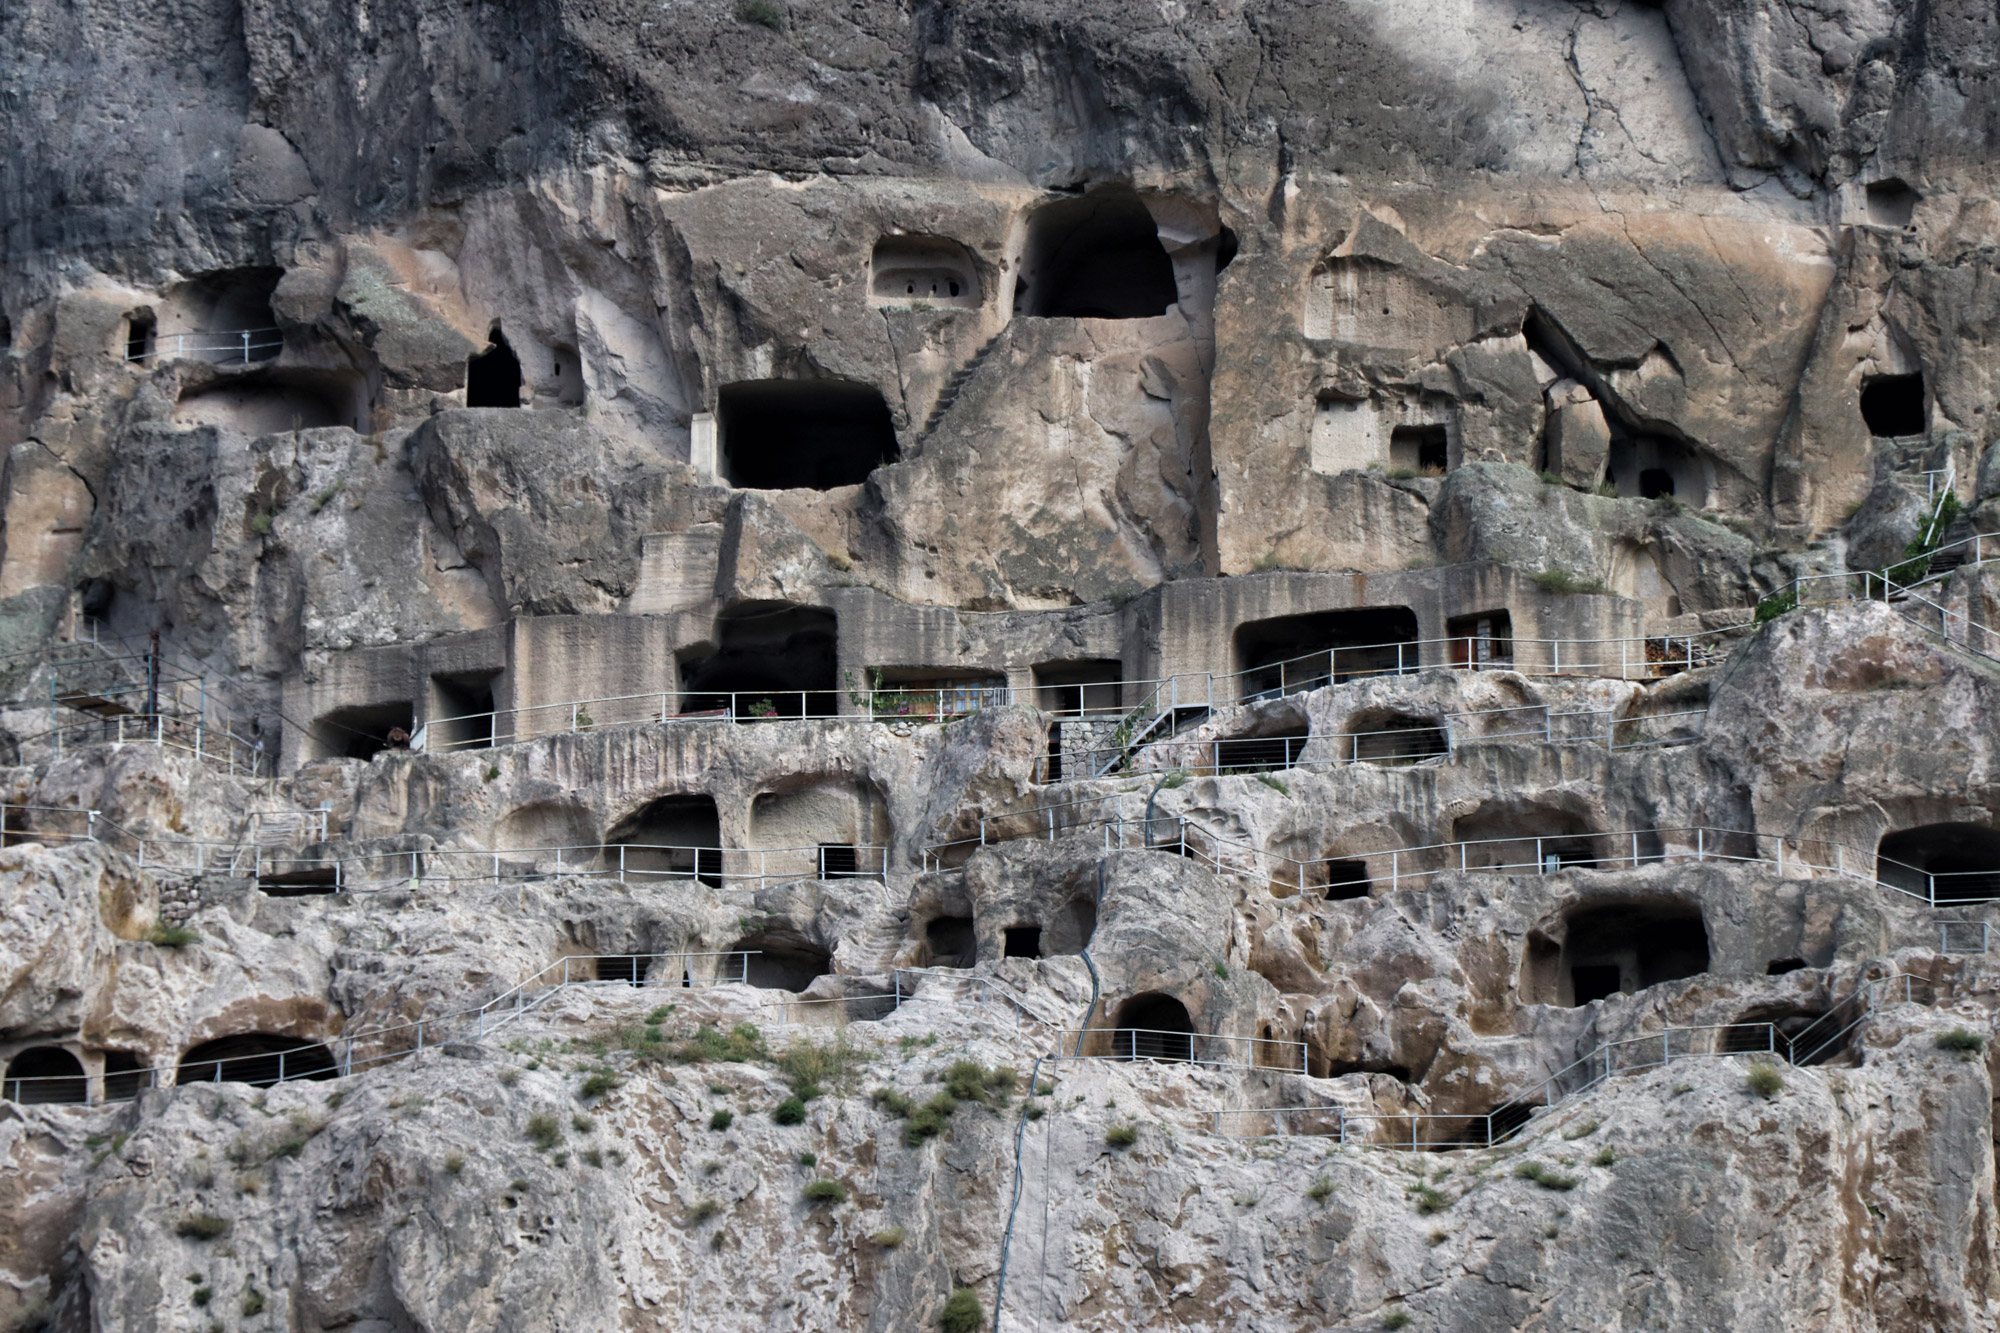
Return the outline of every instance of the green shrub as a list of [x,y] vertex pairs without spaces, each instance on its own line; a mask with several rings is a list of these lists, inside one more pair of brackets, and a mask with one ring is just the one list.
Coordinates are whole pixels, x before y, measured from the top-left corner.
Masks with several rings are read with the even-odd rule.
[[1959,1054],[1965,1060],[1984,1050],[1986,1040],[1984,1036],[1963,1027],[1956,1027],[1948,1031],[1939,1034],[1934,1038],[1936,1049]]
[[732,1125],[734,1117],[733,1112],[726,1108],[722,1108],[712,1113],[708,1123],[709,1129],[713,1131],[725,1131]]
[[452,1177],[457,1177],[462,1174],[465,1164],[464,1155],[453,1152],[446,1157],[443,1164],[443,1169],[446,1175]]
[[948,1298],[941,1312],[939,1322],[942,1333],[977,1333],[985,1324],[984,1312],[975,1292],[967,1288],[957,1288]]
[[906,1229],[898,1224],[873,1233],[869,1238],[872,1244],[883,1249],[893,1249],[899,1247],[906,1238]]
[[1399,1308],[1392,1308],[1384,1313],[1382,1320],[1382,1328],[1390,1330],[1398,1330],[1406,1327],[1412,1322],[1412,1317],[1406,1310]]
[[1604,586],[1599,580],[1582,578],[1566,570],[1545,570],[1533,576],[1533,581],[1545,591],[1559,595],[1596,594],[1605,592]]
[[684,1215],[684,1219],[688,1224],[697,1226],[718,1214],[721,1210],[721,1204],[714,1199],[702,1198],[691,1204]]
[[199,942],[200,937],[198,933],[184,926],[156,926],[148,937],[150,943],[160,947],[171,948],[180,948]]
[[823,1094],[824,1085],[843,1085],[865,1058],[865,1052],[850,1044],[843,1035],[827,1045],[799,1043],[787,1049],[776,1063],[791,1085],[794,1093],[801,1101],[810,1101]]
[[808,1168],[817,1166],[817,1157],[815,1153],[809,1151],[800,1153],[797,1160],[799,1165]]
[[1006,1106],[1018,1081],[1017,1073],[1010,1068],[989,1068],[974,1060],[961,1060],[948,1067],[944,1074],[943,1080],[947,1093],[957,1101],[998,1106]]
[[1028,1121],[1039,1121],[1046,1113],[1044,1105],[1038,1102],[1031,1102],[1023,1108],[1023,1113]]
[[603,1153],[598,1149],[594,1147],[585,1150],[580,1154],[585,1163],[594,1168],[601,1168],[603,1164]]
[[483,776],[483,781],[489,784],[496,780],[500,777],[501,771],[497,764],[490,764],[485,770]]
[[781,1101],[772,1113],[772,1119],[779,1125],[791,1126],[803,1123],[806,1117],[805,1103],[801,1098],[794,1096]]
[[211,1240],[228,1232],[232,1225],[227,1219],[208,1213],[190,1213],[182,1217],[176,1225],[176,1236],[198,1240]]
[[195,1289],[192,1294],[192,1301],[196,1307],[206,1307],[213,1298],[213,1292],[211,1288],[203,1286]]
[[1555,486],[1565,485],[1563,477],[1558,473],[1550,471],[1542,471],[1537,474],[1538,478],[1543,484]]
[[763,1061],[769,1058],[761,1033],[752,1024],[738,1024],[726,1034],[711,1026],[701,1026],[692,1038],[681,1044],[674,1053],[674,1058],[681,1063],[704,1063],[710,1061],[741,1063]]
[[1259,774],[1258,777],[1260,782],[1283,795],[1290,796],[1289,787],[1281,780],[1269,774]]
[[959,1103],[947,1092],[938,1094],[910,1112],[906,1119],[904,1138],[906,1146],[915,1147],[943,1132]]
[[241,1311],[244,1316],[253,1316],[263,1312],[266,1306],[266,1299],[262,1293],[253,1289],[246,1292],[241,1303]]
[[873,1090],[870,1100],[896,1118],[908,1118],[916,1108],[908,1097],[894,1089],[884,1087]]
[[1795,585],[1763,598],[1756,604],[1753,622],[1759,626],[1798,608],[1798,593]]
[[1518,1178],[1532,1181],[1543,1188],[1555,1191],[1568,1191],[1578,1183],[1575,1178],[1565,1176],[1540,1163],[1523,1161],[1515,1166],[1514,1175]]
[[1138,1135],[1137,1127],[1129,1124],[1111,1126],[1105,1133],[1105,1142],[1111,1147],[1118,1149],[1128,1148],[1136,1142]]
[[555,1116],[543,1113],[538,1113],[531,1116],[526,1123],[525,1136],[540,1149],[545,1151],[554,1147],[562,1139],[562,1126]]
[[1617,1154],[1612,1148],[1607,1146],[1599,1151],[1593,1159],[1593,1164],[1599,1167],[1611,1167],[1617,1160]]
[[808,1201],[814,1203],[839,1203],[847,1201],[849,1194],[848,1188],[840,1181],[829,1178],[817,1178],[807,1184],[803,1190],[803,1197]]
[[1444,1210],[1450,1206],[1450,1198],[1429,1185],[1419,1184],[1409,1191],[1418,1212],[1425,1215],[1431,1215]]
[[616,1076],[607,1070],[599,1070],[589,1075],[584,1081],[579,1090],[579,1096],[586,1100],[597,1098],[618,1087],[621,1081]]
[[594,1120],[587,1116],[579,1114],[572,1116],[571,1126],[574,1131],[583,1134],[593,1133],[596,1127]]
[[1308,1198],[1315,1202],[1323,1202],[1333,1194],[1334,1188],[1330,1180],[1322,1176],[1313,1182],[1306,1192]]
[[1766,1099],[1774,1098],[1783,1088],[1783,1078],[1776,1066],[1766,1063],[1758,1063],[1752,1065],[1746,1074],[1746,1083],[1751,1092]]

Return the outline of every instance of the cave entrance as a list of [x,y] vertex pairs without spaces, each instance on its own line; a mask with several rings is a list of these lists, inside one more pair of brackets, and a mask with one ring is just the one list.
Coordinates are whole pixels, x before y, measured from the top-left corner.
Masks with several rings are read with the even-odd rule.
[[133,1052],[121,1050],[105,1051],[103,1058],[103,1095],[106,1102],[133,1100],[144,1087],[150,1086],[150,1066],[142,1056]]
[[1414,612],[1406,607],[1382,607],[1294,615],[1245,623],[1236,630],[1236,649],[1244,702],[1306,690],[1363,676],[1411,672],[1419,668],[1418,623]]
[[843,878],[865,878],[860,866],[859,850],[854,844],[818,844],[818,878],[825,880]]
[[837,620],[833,612],[785,603],[747,603],[727,610],[718,619],[719,648],[707,657],[682,661],[682,713],[724,712],[738,720],[831,716],[836,712]]
[[499,672],[489,671],[432,676],[431,683],[433,692],[430,716],[434,719],[427,724],[426,750],[433,752],[491,747],[495,732],[495,685]]
[[1367,898],[1371,893],[1371,884],[1366,861],[1361,859],[1336,859],[1323,862],[1326,879],[1325,899],[1337,901]]
[[1004,940],[1003,957],[1038,958],[1042,957],[1041,942],[1042,931],[1039,925],[1017,925],[1004,928]]
[[1710,963],[1710,945],[1702,913],[1696,904],[1618,904],[1589,908],[1567,915],[1555,1003],[1576,1007],[1617,994],[1633,994],[1648,987],[1705,973]]
[[1510,613],[1503,609],[1450,618],[1446,624],[1452,666],[1463,669],[1512,669],[1513,651]]
[[1920,200],[1919,193],[1899,178],[1889,178],[1869,183],[1865,190],[1867,216],[1872,225],[1901,228],[1909,226],[1913,220],[1915,209]]
[[312,730],[320,757],[368,760],[388,749],[407,749],[414,722],[414,704],[409,701],[394,701],[380,704],[347,706],[327,711],[315,721]]
[[1308,725],[1301,724],[1266,735],[1217,740],[1213,746],[1218,774],[1249,772],[1289,768],[1299,763],[1310,738]]
[[1781,1003],[1755,1007],[1742,1013],[1718,1035],[1717,1050],[1724,1054],[1771,1053],[1795,1065],[1810,1066],[1827,1063],[1845,1049],[1846,1042],[1838,1021],[1829,1021],[1826,1010]]
[[1656,499],[1670,496],[1692,507],[1702,508],[1707,500],[1707,468],[1696,450],[1674,439],[1659,436],[1618,434],[1613,437],[1608,450],[1608,478],[1620,496]]
[[747,489],[830,489],[863,483],[875,468],[897,461],[899,450],[889,408],[880,391],[868,384],[836,379],[800,380],[744,381],[724,386],[718,394],[717,418],[723,471],[729,485]]
[[127,318],[124,356],[127,361],[141,361],[152,357],[156,352],[157,318],[150,312],[138,312]]
[[977,940],[973,918],[961,916],[936,917],[925,926],[925,937],[931,966],[949,968],[970,968],[977,962]]
[[1571,868],[1595,867],[1601,859],[1595,840],[1580,817],[1560,810],[1533,805],[1518,805],[1510,801],[1487,805],[1454,822],[1451,842],[1467,844],[1461,850],[1461,868],[1468,870],[1507,870],[1549,873]]
[[1440,424],[1394,426],[1391,431],[1389,452],[1391,468],[1398,471],[1410,471],[1430,475],[1443,475],[1447,469],[1448,439],[1446,427]]
[[521,404],[523,377],[520,361],[499,328],[495,326],[491,331],[487,350],[469,359],[466,384],[466,403],[469,408],[518,408]]
[[1161,315],[1180,301],[1172,261],[1159,239],[1158,225],[1136,193],[1127,188],[1111,188],[1046,204],[1031,216],[1016,289],[1015,314],[1028,316],[1109,319],[1143,318]]
[[601,983],[626,984],[634,986],[644,986],[650,959],[642,955],[607,955],[594,958],[594,979]]
[[1883,884],[1938,902],[1972,902],[2000,899],[2000,830],[1967,823],[1941,823],[1892,832],[1884,836],[1878,845],[1877,879]]
[[328,1080],[338,1075],[337,1063],[329,1049],[319,1043],[302,1043],[295,1037],[259,1033],[226,1036],[198,1044],[183,1054],[176,1075],[176,1085],[204,1082],[239,1082],[262,1086],[300,1079]]
[[1860,410],[1871,436],[1882,438],[1918,436],[1927,433],[1927,409],[1924,379],[1921,373],[1869,376],[1863,380],[1860,397]]
[[8,1062],[4,1077],[5,1099],[20,1104],[79,1104],[87,1101],[87,1082],[82,1065],[75,1055],[59,1047],[45,1046],[30,1048],[17,1054]]
[[1120,1006],[1114,1021],[1112,1054],[1117,1058],[1188,1062],[1193,1060],[1193,1022],[1185,1006],[1172,996],[1161,993],[1147,993],[1132,998]]
[[714,799],[709,795],[691,794],[657,797],[615,824],[606,837],[605,858],[609,864],[622,866],[625,879],[654,879],[696,881],[716,888],[723,884],[723,873],[719,815]]
[[[744,937],[729,947],[728,953],[751,953],[744,970],[749,986],[801,993],[815,980],[832,972],[831,955],[825,948],[790,930],[768,930]],[[726,967],[734,966],[736,959],[724,960]]]
[[1386,765],[1409,765],[1449,755],[1450,742],[1439,718],[1418,716],[1391,710],[1372,710],[1356,716],[1350,724],[1349,757],[1355,762],[1367,762]]

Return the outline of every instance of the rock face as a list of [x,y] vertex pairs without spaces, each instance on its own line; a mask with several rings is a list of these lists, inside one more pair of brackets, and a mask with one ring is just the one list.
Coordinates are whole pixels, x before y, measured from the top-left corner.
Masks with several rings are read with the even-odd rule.
[[1995,1042],[2000,990],[2000,439],[1992,6],[1743,0],[1138,6],[1034,0],[408,5],[20,0],[0,13],[0,1138],[0,1327],[25,1331],[823,1329],[1967,1329],[2000,1324]]

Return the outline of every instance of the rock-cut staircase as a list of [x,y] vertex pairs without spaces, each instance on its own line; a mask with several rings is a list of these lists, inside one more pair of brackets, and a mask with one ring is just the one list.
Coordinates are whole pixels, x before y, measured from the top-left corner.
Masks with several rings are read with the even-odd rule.
[[995,334],[961,367],[948,380],[920,434],[920,438],[926,438],[935,431],[964,388],[1006,332],[1004,328]]

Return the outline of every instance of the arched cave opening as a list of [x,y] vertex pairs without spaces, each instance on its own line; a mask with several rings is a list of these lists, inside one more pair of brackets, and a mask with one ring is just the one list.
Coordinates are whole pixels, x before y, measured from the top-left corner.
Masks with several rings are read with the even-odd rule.
[[1924,376],[1920,373],[1869,376],[1863,380],[1860,396],[1860,410],[1871,437],[1892,438],[1924,435],[1927,430],[1927,406]]
[[1324,862],[1326,882],[1325,899],[1338,901],[1368,898],[1371,893],[1371,884],[1366,861],[1362,859],[1335,859]]
[[1355,717],[1349,724],[1349,757],[1355,761],[1391,765],[1414,764],[1448,755],[1450,746],[1440,718],[1409,714],[1395,710],[1371,710]]
[[702,794],[678,794],[656,798],[616,822],[606,836],[604,854],[607,865],[623,868],[624,878],[696,881],[717,888],[723,883],[723,862],[718,809],[712,796]]
[[1753,1007],[1736,1017],[1718,1036],[1717,1049],[1724,1054],[1771,1053],[1795,1065],[1810,1066],[1828,1063],[1846,1048],[1845,1034],[1839,1031],[1841,1023],[1828,1017],[1828,1010],[1793,1004],[1776,1003]]
[[1597,841],[1579,815],[1537,804],[1508,801],[1490,802],[1454,822],[1451,841],[1466,844],[1459,862],[1466,870],[1507,870],[1540,873],[1597,866],[1601,858]]
[[1617,902],[1577,907],[1564,914],[1561,947],[1542,936],[1530,936],[1523,997],[1530,1003],[1578,1007],[1619,994],[1633,994],[1649,987],[1705,973],[1710,965],[1710,943],[1700,906],[1687,902]]
[[1243,623],[1234,634],[1243,701],[1269,698],[1369,675],[1411,672],[1420,666],[1417,617],[1409,607],[1380,607],[1293,615]]
[[738,720],[834,715],[837,706],[836,685],[837,620],[834,612],[786,603],[743,603],[724,612],[718,619],[719,648],[707,656],[682,660],[682,713],[730,712]]
[[603,955],[594,958],[594,978],[597,982],[638,986],[645,986],[650,959],[644,955]]
[[1214,743],[1214,753],[1219,773],[1251,772],[1292,767],[1299,762],[1310,739],[1309,725],[1295,724],[1265,734],[1219,740]]
[[150,1084],[150,1066],[143,1056],[133,1052],[122,1050],[107,1050],[103,1056],[103,1095],[106,1102],[131,1100]]
[[1139,995],[1125,1001],[1116,1012],[1112,1037],[1112,1054],[1119,1059],[1141,1059],[1192,1062],[1194,1025],[1186,1007],[1178,999],[1163,993],[1153,992]]
[[469,408],[519,408],[523,381],[521,363],[499,327],[495,326],[490,333],[488,349],[468,360],[466,386],[466,403]]
[[87,1083],[82,1065],[75,1055],[59,1047],[43,1046],[22,1050],[8,1062],[4,1077],[5,1099],[20,1104],[78,1104],[87,1101]]
[[958,307],[977,307],[981,302],[981,288],[976,265],[966,247],[954,240],[940,236],[903,234],[886,236],[878,239],[871,258],[870,295],[877,303],[891,305],[925,304]]
[[940,916],[929,921],[925,928],[925,940],[931,966],[949,968],[970,968],[977,963],[977,942],[974,919],[966,916]]
[[874,469],[898,460],[899,451],[890,410],[880,391],[871,385],[836,379],[790,380],[770,379],[725,384],[718,394],[717,418],[723,474],[731,486],[748,489],[830,489],[863,483]]
[[1939,902],[1970,902],[2000,899],[2000,830],[1968,823],[1936,823],[1887,833],[1878,844],[1877,878],[1882,884]]
[[1116,186],[1044,205],[1031,216],[1016,291],[1017,316],[1125,319],[1160,316],[1180,300],[1172,261],[1159,239],[1157,223],[1135,192]]
[[[745,969],[748,984],[754,987],[795,992],[805,991],[817,978],[832,973],[831,955],[824,947],[792,930],[779,928],[759,932],[743,937],[729,947],[729,953],[750,952]],[[735,966],[737,960],[725,959],[724,975]]]
[[255,1032],[226,1036],[197,1044],[182,1055],[176,1075],[176,1085],[204,1082],[239,1082],[262,1086],[300,1079],[327,1080],[337,1076],[338,1065],[329,1048],[319,1043],[303,1043],[295,1037]]

